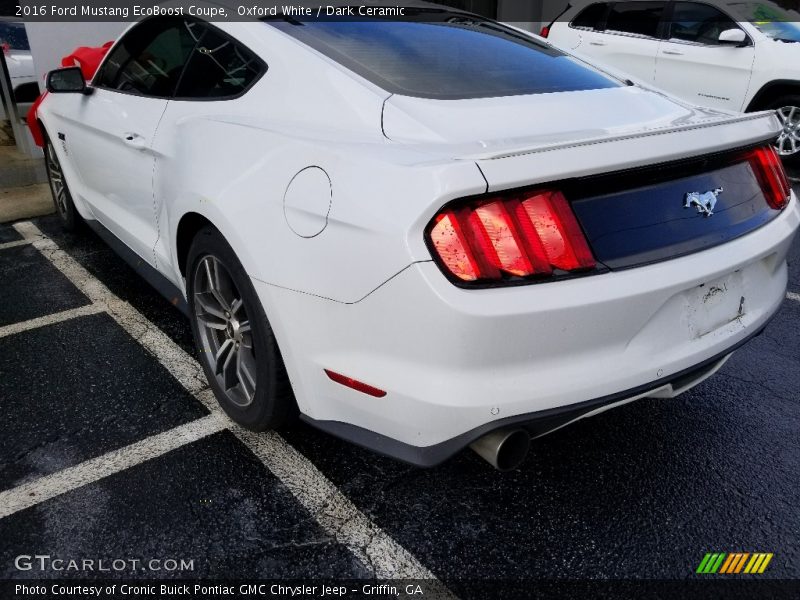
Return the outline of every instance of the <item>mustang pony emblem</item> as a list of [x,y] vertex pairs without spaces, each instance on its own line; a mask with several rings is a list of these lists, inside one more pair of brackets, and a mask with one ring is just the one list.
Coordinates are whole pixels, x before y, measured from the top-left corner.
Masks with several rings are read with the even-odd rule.
[[702,193],[698,192],[691,192],[686,194],[684,208],[689,208],[692,206],[696,206],[699,213],[707,217],[713,216],[713,210],[717,202],[717,196],[725,190],[721,187],[720,187],[713,190]]

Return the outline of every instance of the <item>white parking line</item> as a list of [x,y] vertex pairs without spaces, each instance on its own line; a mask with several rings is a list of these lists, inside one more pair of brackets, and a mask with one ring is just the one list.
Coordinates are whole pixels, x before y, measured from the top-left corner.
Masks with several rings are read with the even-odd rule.
[[789,300],[794,300],[792,301],[800,302],[800,294],[795,293],[791,292],[788,292],[786,296]]
[[96,304],[89,305],[56,313],[33,319],[0,327],[0,338],[26,331],[54,324],[80,317],[98,313],[104,310],[103,306]]
[[0,244],[0,251],[5,249],[12,248],[24,245],[29,245],[32,241],[23,239],[24,240],[17,240]]
[[258,434],[233,426],[232,430],[289,489],[325,530],[334,534],[339,542],[346,545],[360,560],[373,569],[376,579],[432,579],[433,575],[419,563],[417,559],[373,523],[301,454],[276,433]]
[[47,500],[112,475],[223,430],[228,426],[218,415],[212,414],[189,423],[150,437],[130,445],[52,474],[37,479],[0,493],[0,519]]
[[[307,509],[325,531],[346,547],[367,566],[372,568],[376,578],[411,579],[425,579],[434,584],[436,597],[453,597],[442,583],[410,553],[373,522],[348,499],[305,457],[292,447],[278,433],[256,434],[245,431],[229,421],[227,426],[282,482],[302,505]],[[182,385],[208,408],[215,415],[223,415],[207,383],[200,364],[157,327],[129,304],[119,299],[69,255],[43,234],[29,221],[13,226],[25,239],[30,241],[82,292],[94,302],[104,306],[112,318],[146,349],[152,353]]]

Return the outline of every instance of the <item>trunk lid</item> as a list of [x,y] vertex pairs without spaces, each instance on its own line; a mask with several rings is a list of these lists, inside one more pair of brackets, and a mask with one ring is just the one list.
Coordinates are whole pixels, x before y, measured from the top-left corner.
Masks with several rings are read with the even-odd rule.
[[383,118],[384,133],[391,141],[454,145],[481,153],[526,147],[531,148],[597,138],[639,133],[671,127],[695,124],[725,118],[727,114],[679,104],[663,95],[634,86],[603,89],[464,100],[435,100],[394,95],[385,102]]

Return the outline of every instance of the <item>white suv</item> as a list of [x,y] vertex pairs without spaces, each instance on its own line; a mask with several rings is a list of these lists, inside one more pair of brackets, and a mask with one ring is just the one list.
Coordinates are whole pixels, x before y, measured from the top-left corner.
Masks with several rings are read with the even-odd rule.
[[773,2],[739,0],[691,1],[645,0],[608,1],[578,0],[541,33],[555,44],[613,67],[695,104],[744,112],[776,108],[784,127],[775,145],[786,162],[800,165],[800,13],[785,10]]
[[[4,53],[13,90],[17,103],[33,102],[39,94],[39,90],[34,72],[33,61],[24,23],[15,19],[0,16],[0,52]],[[5,118],[4,111],[0,105],[0,118]]]

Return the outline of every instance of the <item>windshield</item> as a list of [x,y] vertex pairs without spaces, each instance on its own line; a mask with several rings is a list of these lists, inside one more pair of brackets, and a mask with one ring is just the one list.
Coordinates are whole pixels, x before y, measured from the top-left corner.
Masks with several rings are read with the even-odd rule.
[[788,11],[771,2],[743,2],[728,4],[739,18],[749,22],[767,36],[778,41],[789,42],[800,42],[800,14],[794,11]]
[[20,22],[0,22],[0,46],[6,46],[12,50],[30,50],[29,44],[24,24]]
[[267,21],[273,26],[291,35],[389,92],[416,97],[443,99],[481,98],[607,88],[616,87],[622,84],[551,47],[537,42],[496,22],[466,15],[436,11],[426,20],[362,20],[357,22],[344,20]]

